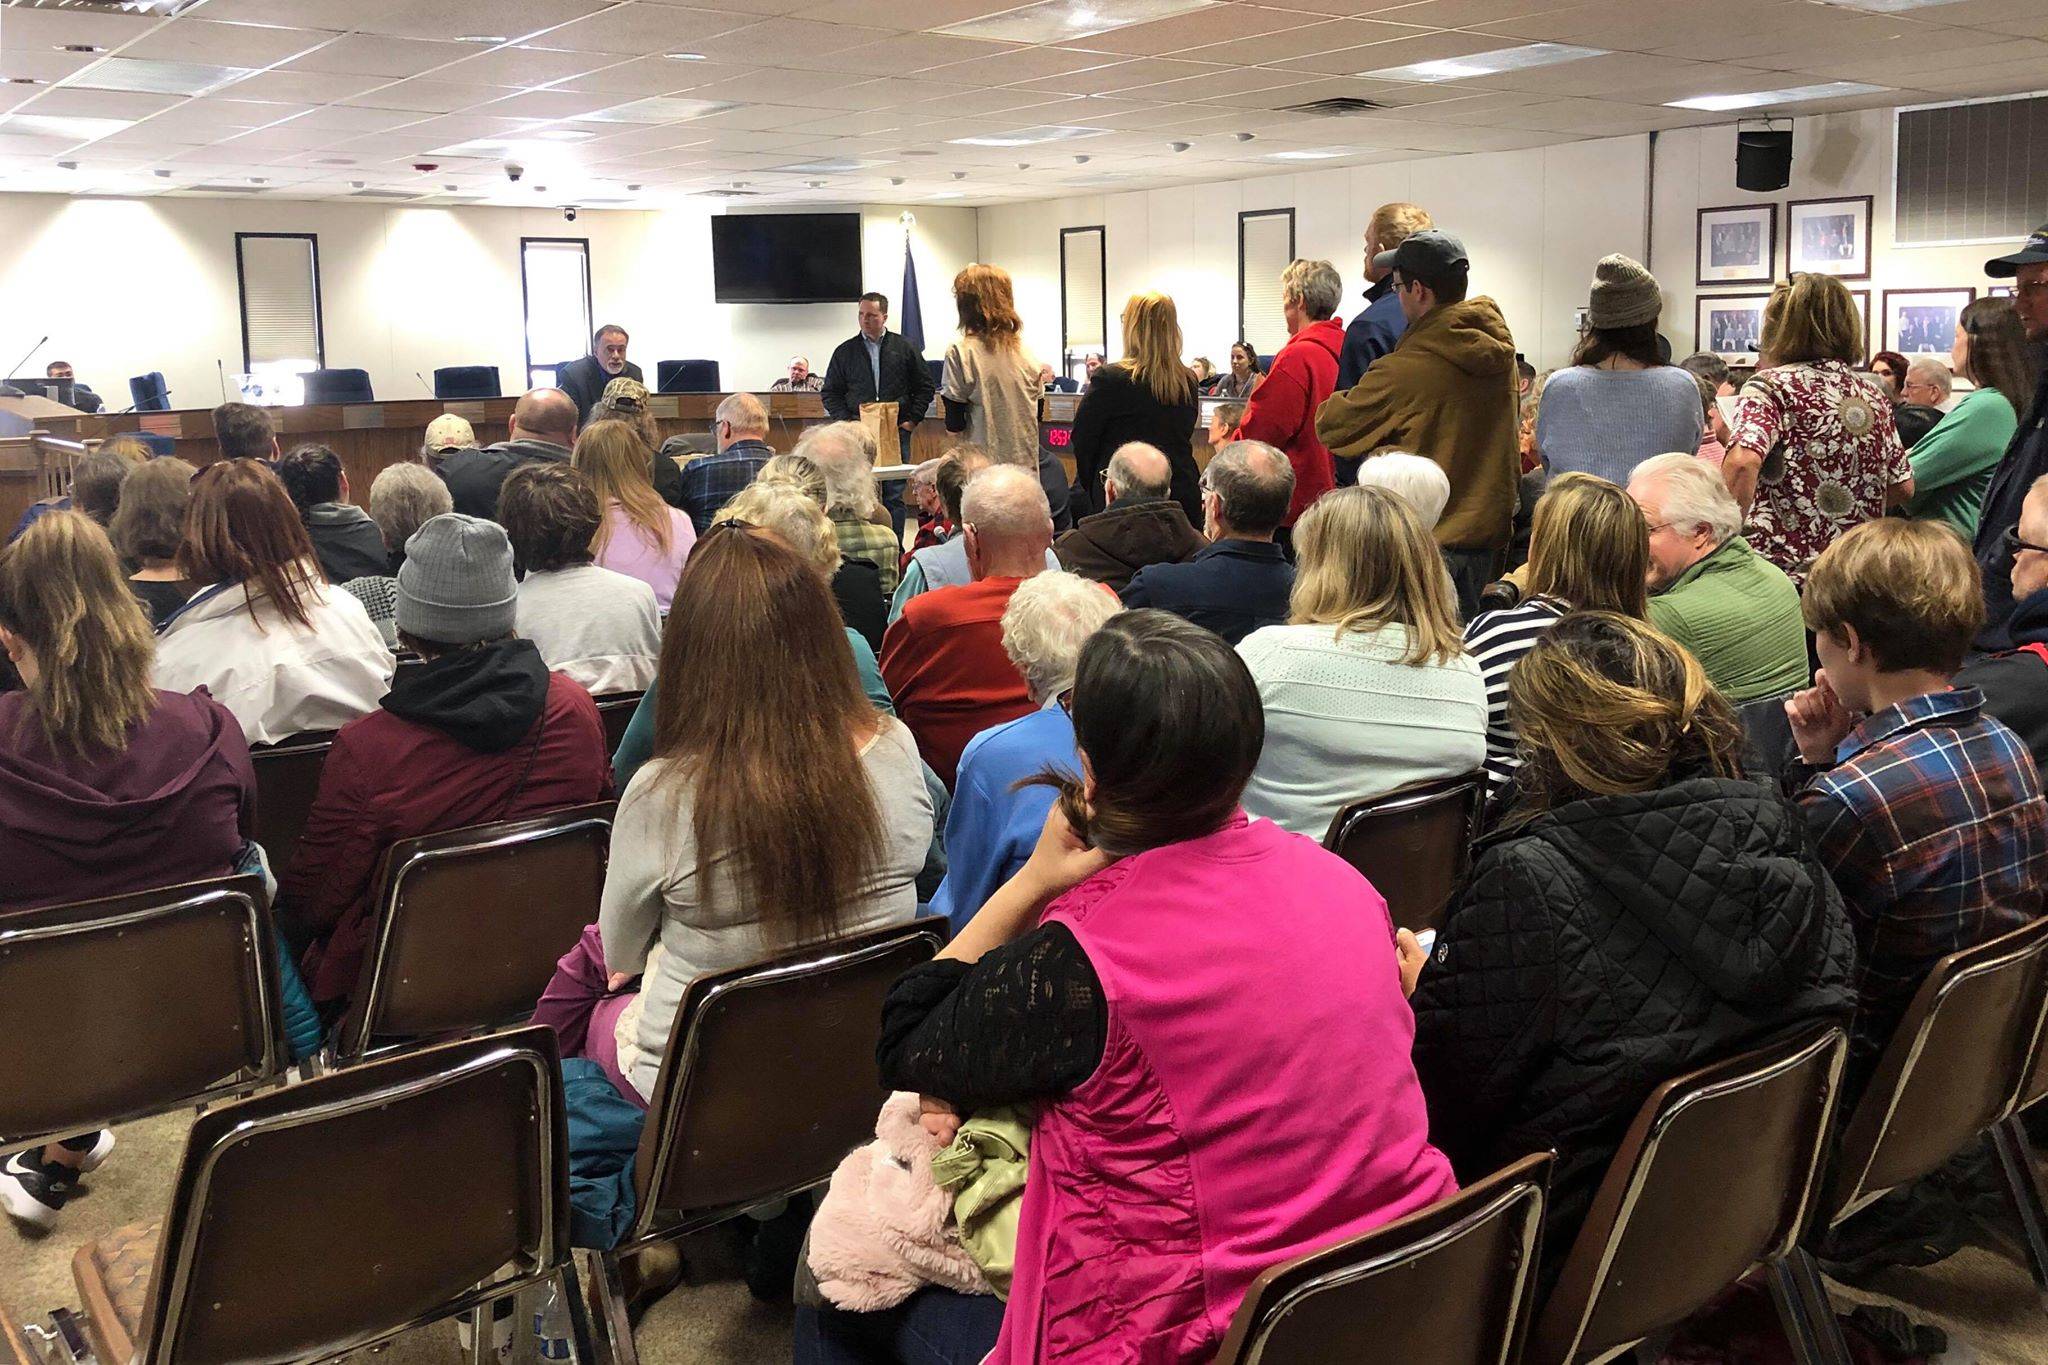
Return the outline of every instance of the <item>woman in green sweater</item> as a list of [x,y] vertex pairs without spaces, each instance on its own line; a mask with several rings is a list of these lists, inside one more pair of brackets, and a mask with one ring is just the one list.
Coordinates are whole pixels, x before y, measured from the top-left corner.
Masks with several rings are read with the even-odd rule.
[[1959,316],[1951,357],[1953,371],[1976,386],[1912,448],[1908,455],[1914,479],[1914,494],[1902,510],[1911,518],[1941,521],[1955,528],[1967,542],[1975,537],[1983,497],[1993,472],[2006,451],[2033,388],[2033,375],[2024,332],[2009,297],[1988,297],[1969,304]]

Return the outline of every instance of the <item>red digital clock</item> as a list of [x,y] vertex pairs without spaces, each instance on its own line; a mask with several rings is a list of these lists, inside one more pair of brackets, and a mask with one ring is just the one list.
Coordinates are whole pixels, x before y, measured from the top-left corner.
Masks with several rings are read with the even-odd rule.
[[1044,433],[1046,443],[1049,448],[1057,450],[1064,449],[1071,445],[1071,428],[1063,426],[1048,426]]

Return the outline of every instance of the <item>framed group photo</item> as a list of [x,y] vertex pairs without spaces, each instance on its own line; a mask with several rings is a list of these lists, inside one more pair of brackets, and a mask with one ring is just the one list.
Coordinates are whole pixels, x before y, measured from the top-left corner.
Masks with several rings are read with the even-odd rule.
[[1772,283],[1774,275],[1777,221],[1775,204],[1702,208],[1698,213],[1697,270],[1696,286]]
[[1873,349],[1891,349],[1911,360],[1918,357],[1947,357],[1951,352],[1960,313],[1977,297],[1974,287],[1884,290],[1882,346]]
[[1787,205],[1787,273],[1818,273],[1848,280],[1868,279],[1871,273],[1873,196],[1859,196],[1835,199],[1793,201]]
[[1757,360],[1764,310],[1769,294],[1702,295],[1697,300],[1695,350],[1712,352],[1731,364],[1754,365]]

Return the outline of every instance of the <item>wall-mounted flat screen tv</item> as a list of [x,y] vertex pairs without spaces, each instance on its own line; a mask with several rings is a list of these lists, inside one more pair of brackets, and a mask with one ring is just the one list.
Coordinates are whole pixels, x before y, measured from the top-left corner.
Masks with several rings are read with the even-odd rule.
[[733,214],[714,216],[711,221],[715,302],[725,304],[851,302],[862,293],[861,219],[859,213],[817,213],[813,214]]

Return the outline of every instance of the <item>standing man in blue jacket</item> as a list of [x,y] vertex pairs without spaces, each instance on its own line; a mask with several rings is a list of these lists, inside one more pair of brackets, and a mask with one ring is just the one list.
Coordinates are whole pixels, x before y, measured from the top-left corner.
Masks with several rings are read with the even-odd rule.
[[[833,350],[819,393],[827,414],[840,421],[858,421],[862,404],[893,401],[898,404],[899,451],[904,463],[909,461],[912,434],[933,402],[937,387],[925,359],[902,334],[888,330],[888,299],[879,292],[863,293],[858,304],[858,333]],[[891,480],[882,484],[882,500],[900,537],[905,519],[901,481]],[[877,457],[886,461],[889,454],[885,447]]]
[[[1405,331],[1406,320],[1393,289],[1390,271],[1374,264],[1380,254],[1392,251],[1416,232],[1435,226],[1429,212],[1412,203],[1396,202],[1382,205],[1372,214],[1364,235],[1364,271],[1369,286],[1365,293],[1366,307],[1349,323],[1340,355],[1336,390],[1343,393],[1356,385],[1376,358],[1392,350]],[[1336,483],[1339,488],[1355,483],[1359,458],[1335,460]]]

